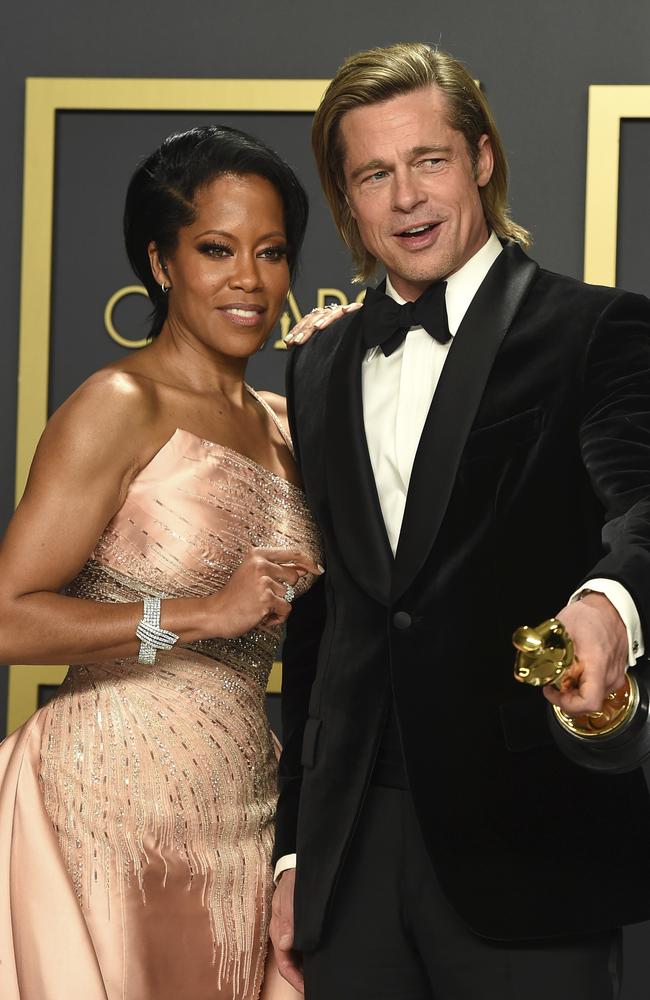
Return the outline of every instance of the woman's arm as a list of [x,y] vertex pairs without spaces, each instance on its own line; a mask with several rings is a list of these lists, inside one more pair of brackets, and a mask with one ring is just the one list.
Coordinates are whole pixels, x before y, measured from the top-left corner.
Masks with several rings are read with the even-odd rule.
[[[130,483],[168,438],[154,392],[134,376],[114,372],[95,375],[53,415],[39,444],[24,494],[0,548],[0,662],[63,663],[136,655],[140,645],[134,634],[143,612],[142,603],[112,604],[64,596],[57,592],[79,573],[104,529],[124,501]],[[294,583],[303,572],[314,570],[299,553],[253,550],[225,588],[213,597],[163,600],[161,626],[178,633],[183,641],[242,634],[269,616],[269,622],[282,621],[289,614],[282,581]]]

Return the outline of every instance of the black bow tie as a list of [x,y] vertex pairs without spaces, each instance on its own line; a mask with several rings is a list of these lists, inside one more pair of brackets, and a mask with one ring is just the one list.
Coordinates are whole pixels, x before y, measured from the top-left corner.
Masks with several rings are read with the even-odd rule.
[[433,284],[414,302],[407,302],[403,306],[379,289],[367,288],[362,314],[363,326],[363,338],[368,348],[380,346],[385,356],[391,355],[404,340],[410,328],[416,326],[421,326],[436,340],[443,345],[452,338],[449,331],[445,299],[446,282],[438,281]]

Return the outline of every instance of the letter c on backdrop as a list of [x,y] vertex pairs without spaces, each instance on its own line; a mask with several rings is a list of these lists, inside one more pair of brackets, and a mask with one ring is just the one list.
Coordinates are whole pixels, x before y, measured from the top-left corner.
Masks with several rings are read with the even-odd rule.
[[118,290],[109,298],[104,311],[104,322],[107,333],[118,344],[123,347],[131,349],[137,349],[146,346],[149,341],[148,337],[137,340],[130,340],[122,336],[117,330],[113,322],[113,312],[117,304],[124,298],[133,294],[148,296],[146,289],[142,286],[126,286]]

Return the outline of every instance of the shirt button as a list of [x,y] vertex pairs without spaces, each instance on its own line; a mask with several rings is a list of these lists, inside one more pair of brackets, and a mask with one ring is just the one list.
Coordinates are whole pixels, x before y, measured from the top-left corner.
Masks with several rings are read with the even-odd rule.
[[399,630],[405,630],[409,628],[412,622],[411,617],[406,611],[399,611],[394,614],[392,619],[394,627]]

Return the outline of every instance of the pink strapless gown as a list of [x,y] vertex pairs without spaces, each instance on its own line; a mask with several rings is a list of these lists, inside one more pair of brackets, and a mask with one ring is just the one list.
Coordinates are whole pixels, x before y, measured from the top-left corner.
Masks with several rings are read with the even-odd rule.
[[[266,628],[232,640],[206,640],[159,655],[153,668],[125,658],[71,667],[57,696],[0,746],[0,998],[12,1000],[256,1000],[260,992],[266,955],[272,881],[270,866],[276,796],[276,752],[265,714],[265,690],[280,631]],[[302,491],[242,455],[179,429],[131,485],[125,504],[105,530],[85,568],[68,589],[72,595],[95,601],[140,601],[144,594],[179,597],[208,595],[223,586],[251,546],[296,547],[321,560],[320,542]],[[303,578],[299,592],[313,581]]]

